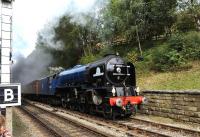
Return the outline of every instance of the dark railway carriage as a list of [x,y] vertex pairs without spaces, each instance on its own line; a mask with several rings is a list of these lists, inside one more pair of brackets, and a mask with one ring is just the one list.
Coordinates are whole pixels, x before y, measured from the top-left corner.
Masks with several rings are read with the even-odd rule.
[[41,96],[43,100],[48,99],[47,102],[56,103],[55,99],[60,101],[63,107],[69,107],[67,108],[78,110],[82,112],[95,113],[101,113],[107,118],[113,118],[113,119],[117,116],[122,116],[127,117],[135,113],[137,106],[144,102],[145,98],[137,95],[137,90],[135,76],[135,66],[131,63],[126,63],[123,59],[116,55],[108,55],[102,59],[95,62],[84,65],[78,65],[72,68],[51,76],[35,81],[30,84],[35,85],[39,85],[34,89],[36,94]]
[[39,94],[40,89],[38,88],[40,88],[39,85],[39,80],[35,80],[30,83],[24,86],[22,86],[23,91],[27,94]]

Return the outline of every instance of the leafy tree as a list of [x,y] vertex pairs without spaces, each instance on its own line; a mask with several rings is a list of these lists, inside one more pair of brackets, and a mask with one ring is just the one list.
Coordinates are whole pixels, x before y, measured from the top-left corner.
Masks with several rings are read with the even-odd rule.
[[104,15],[104,30],[105,34],[108,39],[108,40],[112,40],[113,38],[124,37],[129,41],[136,41],[137,30],[139,34],[139,37],[143,39],[143,40],[148,39],[152,39],[152,37],[157,36],[168,33],[170,33],[170,28],[175,21],[175,18],[174,13],[176,9],[177,4],[176,0],[167,0],[169,1],[161,0],[122,0],[111,0],[108,6],[103,15]]
[[[55,60],[53,64],[53,65],[58,66],[67,67],[71,67],[77,64],[82,56],[93,52],[93,48],[98,41],[99,41],[97,35],[96,28],[96,21],[92,16],[88,15],[80,15],[86,20],[86,24],[80,24],[75,22],[71,16],[67,15],[64,15],[59,21],[58,25],[53,28],[54,37],[53,38],[53,43],[56,45],[50,46],[48,40],[45,36],[39,35],[37,45],[42,47],[44,48],[53,55]],[[61,49],[58,48],[56,44],[59,42],[61,42],[63,45]]]

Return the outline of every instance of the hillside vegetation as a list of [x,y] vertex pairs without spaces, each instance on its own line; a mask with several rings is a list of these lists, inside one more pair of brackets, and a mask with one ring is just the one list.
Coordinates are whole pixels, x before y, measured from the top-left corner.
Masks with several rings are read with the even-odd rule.
[[188,70],[185,70],[173,72],[161,72],[163,73],[151,71],[147,74],[149,75],[141,75],[137,77],[137,83],[139,87],[143,90],[151,90],[155,89],[160,90],[178,90],[182,89],[183,90],[196,89],[200,89],[200,61],[196,61],[198,62],[191,62],[192,68]]
[[[109,0],[96,2],[98,6],[94,7],[94,11],[84,14],[79,15],[80,20],[76,20],[69,12],[59,19],[58,24],[47,30],[43,30],[38,34],[37,49],[43,49],[52,55],[54,59],[50,65],[53,66],[61,66],[65,68],[71,67],[77,64],[85,64],[96,60],[102,57],[106,54],[114,53],[118,52],[124,59],[135,64],[137,72],[138,85],[143,89],[200,89],[200,81],[198,77],[200,76],[199,66],[200,54],[200,23],[200,5],[198,1],[164,0]],[[46,34],[51,31],[54,36],[50,39]]]

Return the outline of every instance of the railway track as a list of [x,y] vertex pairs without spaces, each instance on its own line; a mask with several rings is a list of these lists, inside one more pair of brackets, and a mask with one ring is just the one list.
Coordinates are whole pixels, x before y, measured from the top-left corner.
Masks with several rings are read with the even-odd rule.
[[138,131],[143,133],[144,131],[147,136],[161,137],[159,136],[166,137],[198,137],[200,136],[200,132],[198,131],[193,130],[189,129],[180,128],[180,127],[171,126],[154,122],[150,121],[147,121],[142,119],[132,118],[128,119],[130,120],[117,121],[116,123],[117,125],[126,126],[126,128],[133,130],[137,129]]
[[38,123],[43,127],[49,131],[53,136],[57,137],[61,137],[61,135],[50,127],[48,126],[47,125],[44,121],[40,119],[35,115],[34,114],[24,107],[20,107],[20,109],[28,115],[34,120]]
[[159,123],[146,120],[142,119],[134,118],[136,117],[131,117],[130,120],[131,120],[130,122],[134,123],[136,122],[141,124],[141,125],[143,124],[148,125],[152,127],[156,127],[160,129],[165,129],[172,132],[176,132],[178,133],[187,135],[192,136],[199,137],[200,135],[200,131],[193,130],[191,129],[183,128],[175,126],[163,124]]
[[108,137],[113,136],[105,133],[92,128],[77,122],[70,119],[68,119],[59,115],[57,115],[54,113],[34,106],[29,104],[29,105],[22,106],[21,109],[24,111],[38,122],[44,127],[51,133],[56,137],[89,137],[87,136],[94,137]]
[[140,119],[132,118],[121,120],[111,121],[113,120],[106,120],[100,117],[98,117],[73,111],[66,110],[62,108],[58,108],[47,106],[49,105],[39,103],[35,103],[35,105],[42,107],[43,106],[47,107],[52,110],[68,114],[74,117],[76,117],[80,119],[83,119],[91,123],[95,123],[106,127],[109,129],[113,129],[117,132],[122,132],[127,136],[138,136],[161,137],[177,137],[181,136],[186,137],[198,137],[200,136],[200,132],[198,131],[171,126],[153,122],[149,121],[142,120]]

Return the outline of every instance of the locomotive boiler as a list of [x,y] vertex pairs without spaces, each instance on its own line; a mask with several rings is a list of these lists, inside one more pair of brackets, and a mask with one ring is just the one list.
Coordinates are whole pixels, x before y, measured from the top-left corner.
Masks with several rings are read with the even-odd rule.
[[52,104],[59,103],[63,106],[74,110],[78,110],[82,112],[91,113],[101,113],[106,118],[110,118],[115,119],[116,116],[128,117],[133,114],[135,114],[138,106],[145,101],[145,97],[139,96],[136,85],[135,68],[133,64],[125,62],[120,56],[114,55],[107,55],[102,59],[95,62],[84,65],[78,65],[72,68],[50,76],[34,81],[28,85],[29,89],[32,88],[33,94],[36,95],[37,99],[44,100]]

